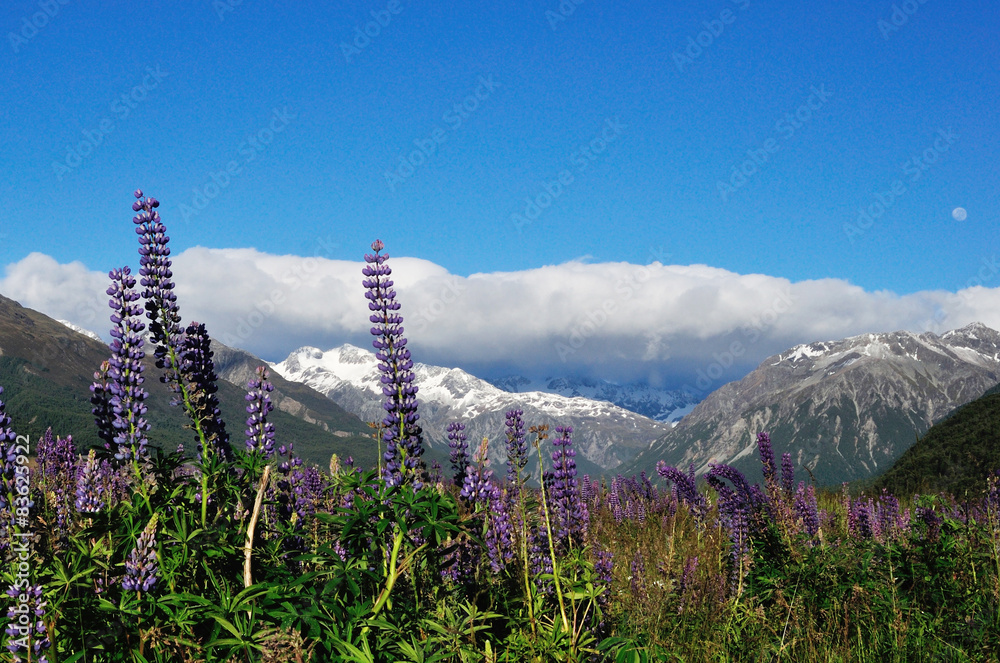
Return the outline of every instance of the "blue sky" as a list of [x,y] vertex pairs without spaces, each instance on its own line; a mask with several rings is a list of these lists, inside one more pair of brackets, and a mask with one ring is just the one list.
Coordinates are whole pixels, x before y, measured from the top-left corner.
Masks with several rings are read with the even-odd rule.
[[[996,43],[1000,21],[993,3],[853,1],[834,5],[721,0],[705,3],[508,2],[495,4],[376,1],[353,4],[202,1],[176,6],[14,0],[0,9],[0,90],[0,265],[15,266],[37,252],[64,266],[78,260],[94,274],[136,260],[130,206],[135,186],[160,199],[175,255],[196,246],[358,262],[373,238],[383,238],[391,255],[417,257],[462,278],[476,273],[525,272],[568,262],[705,265],[741,275],[761,274],[792,283],[833,278],[872,293],[956,292],[972,284],[983,263],[994,256],[1000,210],[996,101],[1000,96],[1000,63]],[[995,272],[980,280],[988,287],[1000,282]],[[968,210],[964,221],[952,217],[957,207]]]

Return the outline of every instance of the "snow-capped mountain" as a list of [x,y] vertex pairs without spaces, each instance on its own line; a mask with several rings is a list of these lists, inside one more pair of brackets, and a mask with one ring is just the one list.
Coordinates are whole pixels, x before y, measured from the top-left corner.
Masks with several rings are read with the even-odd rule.
[[[418,390],[419,414],[425,440],[447,448],[446,427],[453,420],[465,422],[471,450],[484,435],[490,439],[490,456],[496,466],[505,460],[504,414],[511,409],[521,409],[526,426],[548,424],[552,435],[556,425],[573,426],[574,445],[580,455],[605,470],[617,466],[669,430],[669,426],[607,402],[540,392],[510,393],[461,370],[416,363],[413,369]],[[384,417],[377,362],[372,352],[348,344],[325,352],[313,347],[300,348],[272,368],[285,379],[303,383],[324,394],[365,421],[377,421]]]
[[676,425],[681,418],[693,410],[698,401],[684,391],[658,389],[645,384],[637,383],[621,385],[604,380],[598,380],[562,377],[556,377],[533,380],[522,376],[510,376],[489,381],[495,386],[512,393],[521,393],[534,391],[561,395],[567,397],[582,397],[594,400],[606,401],[628,410],[659,421]]
[[1000,333],[979,323],[943,334],[898,332],[860,335],[842,340],[803,344],[771,357],[743,379],[728,384],[713,392],[673,429],[630,463],[629,470],[651,470],[659,460],[684,468],[691,462],[700,473],[706,471],[711,463],[729,463],[745,469],[756,469],[755,433],[769,430],[776,453],[790,452],[796,466],[808,468],[823,485],[866,477],[887,469],[935,421],[982,394],[1000,381]]
[[71,322],[64,320],[57,320],[57,321],[73,331],[84,335],[98,342],[104,342],[99,335],[94,332],[79,326]]

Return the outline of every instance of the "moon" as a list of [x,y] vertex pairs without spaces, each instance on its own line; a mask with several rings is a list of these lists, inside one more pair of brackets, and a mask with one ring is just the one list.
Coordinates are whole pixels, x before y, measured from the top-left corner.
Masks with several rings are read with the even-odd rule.
[[964,221],[967,217],[967,213],[966,209],[961,207],[956,207],[952,212],[952,217],[957,221]]

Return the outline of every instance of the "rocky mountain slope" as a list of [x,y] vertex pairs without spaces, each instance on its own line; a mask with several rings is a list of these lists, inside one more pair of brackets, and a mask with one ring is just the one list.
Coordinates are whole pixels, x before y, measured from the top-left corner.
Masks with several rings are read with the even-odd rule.
[[[573,438],[579,461],[586,460],[598,467],[591,470],[614,468],[669,430],[668,425],[634,413],[607,402],[537,392],[509,393],[459,369],[451,369],[418,363],[414,365],[420,420],[426,442],[447,449],[446,427],[452,420],[465,422],[471,447],[485,436],[490,439],[490,455],[495,464],[505,462],[504,436],[505,412],[516,408],[523,409],[526,426],[548,423],[553,433],[556,425],[573,425]],[[301,382],[326,395],[365,421],[380,421],[384,416],[376,359],[372,352],[348,344],[325,352],[311,347],[301,348],[273,368],[286,379]]]
[[933,425],[921,439],[903,454],[889,470],[873,482],[873,490],[878,491],[884,488],[897,495],[946,492],[961,498],[980,494],[986,486],[986,477],[1000,469],[1000,387],[994,387],[981,397],[960,407]]
[[594,400],[606,401],[628,410],[658,421],[675,424],[685,415],[689,413],[697,403],[690,395],[680,390],[659,389],[645,384],[618,384],[603,380],[556,377],[535,380],[520,376],[510,376],[489,381],[492,385],[510,393],[540,392],[561,395],[567,397],[582,397]]
[[801,345],[769,358],[743,379],[723,386],[711,394],[674,428],[632,461],[627,469],[651,471],[659,460],[684,468],[692,462],[698,472],[707,471],[710,463],[729,463],[751,472],[758,471],[753,441],[758,431],[770,431],[776,453],[790,452],[797,467],[808,468],[822,485],[872,476],[888,468],[932,423],[957,407],[976,398],[1000,381],[1000,332],[976,323],[944,334],[899,332],[866,334],[841,340]]

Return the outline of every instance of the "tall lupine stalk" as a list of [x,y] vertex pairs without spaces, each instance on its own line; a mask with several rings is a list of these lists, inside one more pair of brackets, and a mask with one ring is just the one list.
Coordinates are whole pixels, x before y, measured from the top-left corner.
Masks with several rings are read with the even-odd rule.
[[138,538],[136,546],[130,553],[125,563],[125,576],[122,581],[122,589],[141,593],[147,593],[154,588],[158,579],[157,548],[155,536],[158,514],[154,514]]
[[[212,442],[218,443],[225,454],[228,442],[221,421],[217,416],[217,406],[213,406],[214,393],[199,394],[198,390],[215,381],[212,366],[198,366],[197,361],[211,358],[207,334],[203,334],[204,326],[192,325],[196,338],[185,342],[172,276],[169,243],[165,227],[156,211],[160,203],[154,198],[142,198],[142,190],[136,190],[132,210],[138,213],[133,219],[139,239],[140,273],[151,340],[155,345],[156,366],[166,372],[160,379],[178,396],[174,402],[182,405],[192,422],[201,455],[201,525],[207,526],[207,507],[211,497],[209,493],[209,474],[205,469],[213,450]],[[193,375],[196,381],[188,383]]]
[[142,386],[144,380],[143,374],[144,340],[141,335],[146,326],[139,318],[143,309],[135,303],[140,297],[134,290],[136,283],[129,266],[109,272],[112,284],[106,292],[111,298],[109,305],[113,310],[111,321],[115,325],[111,330],[112,341],[110,346],[111,352],[107,374],[114,433],[112,450],[116,459],[123,462],[138,461],[148,456],[146,432],[151,428],[144,416],[147,410],[144,402],[149,394]]
[[452,421],[447,427],[447,436],[449,440],[450,454],[450,461],[453,473],[453,484],[461,488],[464,485],[468,470],[469,462],[467,436],[465,432],[465,425],[458,421]]
[[[182,342],[181,357],[182,375],[188,380],[191,402],[190,409],[196,413],[201,422],[201,427],[212,453],[217,453],[222,460],[229,461],[233,459],[229,438],[219,407],[216,382],[218,378],[214,371],[213,352],[211,348],[211,340],[203,323],[193,322],[188,325]],[[198,458],[203,459],[206,454],[202,441],[199,435],[198,448]]]
[[90,400],[93,406],[91,411],[94,416],[99,438],[104,441],[106,449],[110,449],[115,437],[115,430],[113,425],[115,416],[111,402],[111,384],[109,376],[110,366],[110,361],[106,360],[101,365],[98,371],[94,373],[94,381],[90,387],[92,394]]
[[248,404],[246,410],[249,416],[246,421],[246,449],[248,453],[257,454],[265,461],[271,458],[274,453],[275,426],[267,420],[268,414],[275,409],[269,395],[273,390],[273,386],[269,380],[269,374],[266,366],[256,368],[256,377],[251,379],[248,383],[248,392],[245,397]]
[[578,484],[574,450],[572,444],[572,426],[556,427],[557,436],[553,441],[556,450],[552,453],[553,469],[553,483],[551,497],[558,529],[555,533],[558,540],[571,548],[582,545],[589,519],[586,507],[581,498]]
[[37,447],[38,473],[41,479],[40,486],[46,499],[50,499],[54,504],[56,515],[55,529],[57,534],[55,538],[60,544],[64,543],[68,533],[69,515],[69,507],[68,492],[76,486],[76,450],[71,436],[64,438],[54,435],[49,427]]
[[521,474],[527,464],[528,447],[527,446],[523,418],[523,409],[514,409],[506,412],[507,468],[508,466],[507,480],[516,490],[520,490]]
[[413,364],[403,336],[402,317],[398,312],[401,306],[395,299],[390,267],[385,263],[389,256],[381,253],[385,245],[377,239],[371,246],[374,253],[365,255],[366,265],[363,269],[365,294],[371,314],[373,342],[379,364],[383,394],[386,398],[383,406],[387,413],[384,420],[383,439],[386,443],[384,476],[387,486],[397,486],[411,479],[416,489],[422,484],[420,476],[422,464],[420,460],[423,450],[416,397],[417,389],[412,371]]
[[100,512],[104,505],[102,494],[103,482],[99,480],[100,471],[96,457],[95,450],[91,449],[77,480],[75,507],[77,512],[87,514]]
[[765,484],[769,489],[776,480],[776,467],[774,453],[769,434],[765,431],[757,434],[756,442],[761,459],[763,475]]

